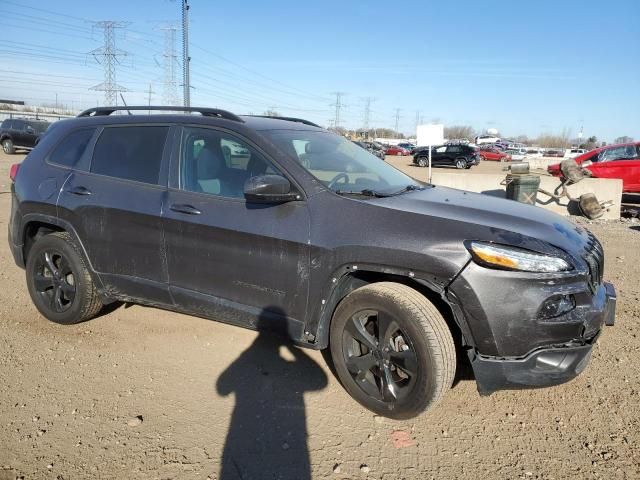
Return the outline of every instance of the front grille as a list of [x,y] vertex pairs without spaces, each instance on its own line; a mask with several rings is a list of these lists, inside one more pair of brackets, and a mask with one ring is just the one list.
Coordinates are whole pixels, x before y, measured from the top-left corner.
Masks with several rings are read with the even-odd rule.
[[589,270],[589,287],[593,293],[602,282],[604,269],[604,252],[601,244],[593,234],[589,232],[589,239],[585,247],[584,259],[588,266]]

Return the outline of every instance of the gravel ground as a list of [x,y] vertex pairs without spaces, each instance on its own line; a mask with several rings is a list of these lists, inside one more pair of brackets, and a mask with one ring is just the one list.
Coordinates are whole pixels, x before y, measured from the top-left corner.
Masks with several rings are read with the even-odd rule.
[[[398,422],[376,417],[349,398],[327,367],[320,352],[292,349],[273,338],[206,320],[139,306],[121,307],[89,322],[63,327],[44,320],[33,307],[27,293],[23,271],[14,265],[6,240],[0,242],[0,480],[19,478],[33,479],[124,478],[148,479],[313,478],[430,479],[482,477],[487,479],[640,478],[640,372],[638,368],[640,312],[640,223],[590,223],[582,221],[602,240],[607,256],[606,277],[617,285],[619,296],[617,325],[604,331],[588,368],[579,378],[565,385],[543,390],[501,392],[480,398],[471,379],[461,379],[436,408],[411,421]],[[0,191],[8,190],[8,166],[21,157],[0,155]],[[0,197],[0,229],[6,229],[10,210],[10,195],[2,193]]]

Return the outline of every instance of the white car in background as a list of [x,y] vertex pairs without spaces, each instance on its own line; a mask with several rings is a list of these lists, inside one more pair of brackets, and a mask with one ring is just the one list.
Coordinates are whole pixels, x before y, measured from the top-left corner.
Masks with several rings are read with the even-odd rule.
[[564,158],[574,158],[587,152],[587,150],[583,149],[565,149],[564,154]]
[[521,148],[517,149],[510,149],[505,151],[505,153],[509,154],[511,157],[511,161],[523,161],[526,159],[527,155],[527,149],[525,148]]
[[476,145],[485,144],[497,143],[501,141],[501,139],[492,135],[481,135],[476,137],[475,138],[475,143]]

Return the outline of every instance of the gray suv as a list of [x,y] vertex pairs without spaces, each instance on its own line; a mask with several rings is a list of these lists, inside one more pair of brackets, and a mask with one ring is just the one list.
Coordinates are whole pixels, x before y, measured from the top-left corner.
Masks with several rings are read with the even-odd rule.
[[[224,110],[126,106],[133,115],[112,115],[117,107],[93,108],[74,119],[57,122],[24,161],[12,168],[12,210],[8,237],[15,262],[26,270],[26,286],[37,309],[50,320],[67,325],[97,316],[104,305],[118,301],[135,302],[247,327],[272,330],[305,347],[328,350],[342,385],[356,400],[376,413],[394,418],[411,418],[438,402],[451,387],[459,361],[469,359],[481,395],[501,389],[550,386],[569,381],[585,368],[604,324],[613,325],[616,295],[612,285],[603,281],[604,252],[599,242],[589,231],[545,210],[516,202],[417,182],[348,140],[302,119],[237,116]],[[136,114],[148,110],[172,110],[178,114]]]

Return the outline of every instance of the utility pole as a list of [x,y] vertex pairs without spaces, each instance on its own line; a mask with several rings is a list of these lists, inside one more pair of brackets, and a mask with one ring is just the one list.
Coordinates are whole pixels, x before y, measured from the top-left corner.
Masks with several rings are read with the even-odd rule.
[[127,22],[105,21],[94,22],[94,27],[102,29],[104,34],[104,43],[102,47],[95,49],[90,52],[98,63],[103,65],[104,73],[104,81],[96,86],[89,88],[93,90],[105,92],[105,105],[110,106],[117,105],[117,98],[118,92],[128,91],[124,88],[116,83],[116,66],[119,62],[118,58],[127,56],[128,52],[116,48],[115,43],[115,28],[123,28],[128,24]]
[[336,102],[330,106],[335,106],[335,115],[333,125],[335,129],[339,128],[340,124],[340,115],[341,109],[346,106],[342,103],[342,97],[346,94],[343,92],[332,92],[336,97]]
[[183,104],[186,108],[190,106],[190,59],[189,52],[188,29],[188,13],[189,9],[188,0],[182,0],[182,45],[183,49],[182,53],[183,69]]
[[399,125],[400,113],[401,109],[397,108],[396,110],[395,119],[395,132],[398,133],[399,129]]

